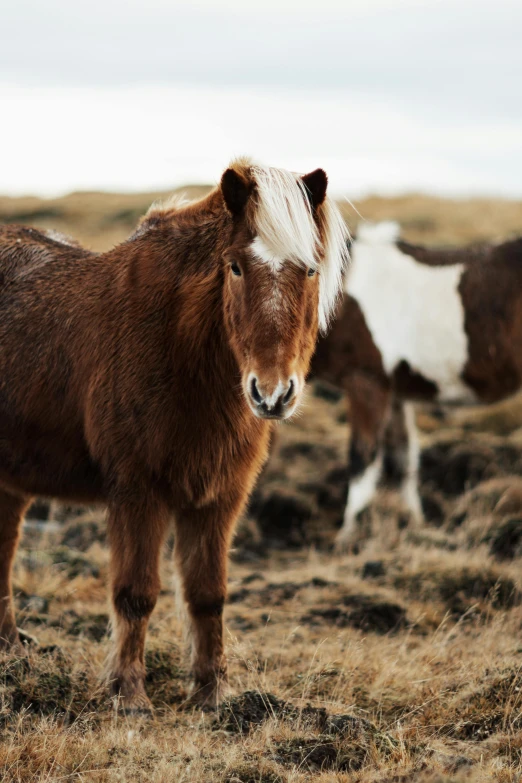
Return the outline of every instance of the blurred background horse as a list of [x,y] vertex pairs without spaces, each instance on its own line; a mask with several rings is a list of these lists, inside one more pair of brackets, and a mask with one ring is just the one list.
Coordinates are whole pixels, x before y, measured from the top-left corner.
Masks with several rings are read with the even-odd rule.
[[345,280],[345,299],[329,334],[320,340],[313,360],[312,374],[342,387],[348,396],[352,429],[349,453],[349,490],[343,525],[336,539],[339,546],[349,545],[357,539],[356,517],[372,500],[379,480],[385,477],[399,484],[401,495],[414,523],[420,524],[423,514],[418,488],[419,450],[413,405],[414,401],[438,401],[445,404],[495,402],[515,393],[522,385],[522,238],[498,243],[481,243],[458,248],[432,248],[400,240],[398,223],[361,224],[351,247],[351,262]]

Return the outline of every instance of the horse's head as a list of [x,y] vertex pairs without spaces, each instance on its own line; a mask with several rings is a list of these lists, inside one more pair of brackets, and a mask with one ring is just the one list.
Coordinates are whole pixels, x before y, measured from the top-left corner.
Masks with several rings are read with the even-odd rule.
[[223,254],[225,282],[224,287],[224,309],[229,338],[241,372],[244,395],[253,413],[260,418],[283,419],[293,414],[300,400],[319,328],[325,329],[341,288],[343,268],[348,256],[346,243],[348,232],[336,207],[326,196],[327,175],[320,169],[302,177],[283,170],[262,167],[241,159],[225,172],[220,183],[225,204],[233,219],[232,241]]

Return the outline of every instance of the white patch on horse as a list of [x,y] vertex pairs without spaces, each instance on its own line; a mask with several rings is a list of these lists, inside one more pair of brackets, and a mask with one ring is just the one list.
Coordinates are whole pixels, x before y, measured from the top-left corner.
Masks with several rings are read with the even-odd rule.
[[336,537],[337,544],[343,544],[348,543],[355,538],[357,533],[356,526],[356,515],[367,506],[374,497],[379,479],[381,475],[383,462],[381,452],[379,452],[373,462],[366,468],[362,474],[350,480],[347,503],[345,510],[343,525]]
[[352,245],[352,264],[345,282],[346,291],[358,301],[376,345],[380,351],[386,372],[391,375],[401,361],[406,361],[414,371],[438,385],[440,401],[459,401],[474,400],[474,395],[462,380],[461,374],[468,359],[468,341],[464,326],[464,309],[458,288],[464,268],[462,264],[447,266],[430,266],[420,263],[397,248],[394,241],[396,235],[392,230],[393,224],[377,224],[373,230],[367,224]]
[[257,259],[268,265],[272,272],[277,273],[281,268],[284,262],[282,258],[276,255],[269,249],[261,238],[257,235],[251,244],[251,251]]
[[279,380],[272,394],[265,396],[264,401],[269,408],[273,407],[286,389],[286,386]]
[[420,456],[420,452],[418,436],[415,420],[415,411],[413,403],[404,403],[404,412],[406,431],[408,439],[408,446],[406,468],[406,473],[401,486],[401,496],[406,507],[410,511],[415,522],[420,523],[423,519],[423,514],[421,501],[418,488],[418,469]]
[[278,279],[278,273],[284,264],[283,260],[274,255],[266,246],[262,239],[256,237],[251,244],[250,248],[255,259],[268,266],[272,275],[272,288],[271,295],[264,300],[264,310],[271,315],[274,321],[277,321],[283,310],[283,295]]

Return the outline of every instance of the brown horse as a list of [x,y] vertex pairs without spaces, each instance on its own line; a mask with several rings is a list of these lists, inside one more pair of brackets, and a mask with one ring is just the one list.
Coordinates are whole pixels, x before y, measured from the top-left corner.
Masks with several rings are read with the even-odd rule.
[[290,417],[299,403],[319,327],[325,328],[341,287],[347,232],[336,208],[326,196],[327,177],[320,169],[302,177],[240,159],[224,172],[220,185],[201,201],[153,206],[131,238],[105,254],[94,254],[59,236],[17,226],[0,228],[0,636],[4,647],[21,644],[12,607],[11,572],[23,513],[34,495],[107,505],[111,560],[114,646],[108,671],[112,689],[128,710],[149,709],[144,687],[144,649],[146,628],[158,596],[160,548],[170,519],[175,523],[175,555],[190,620],[193,642],[194,700],[203,705],[217,705],[226,683],[226,663],[223,650],[222,615],[227,583],[227,556],[233,528],[264,461],[273,422]]
[[417,479],[419,455],[412,400],[437,400],[450,403],[493,402],[513,394],[522,387],[522,239],[460,248],[439,249],[417,246],[400,240],[398,226],[393,223],[362,226],[352,244],[352,260],[346,277],[344,303],[329,335],[319,341],[312,364],[314,375],[345,388],[350,404],[352,431],[349,460],[349,488],[344,523],[336,541],[341,548],[358,540],[356,517],[372,500],[379,480],[384,476],[399,484],[404,501],[416,523],[423,519]]

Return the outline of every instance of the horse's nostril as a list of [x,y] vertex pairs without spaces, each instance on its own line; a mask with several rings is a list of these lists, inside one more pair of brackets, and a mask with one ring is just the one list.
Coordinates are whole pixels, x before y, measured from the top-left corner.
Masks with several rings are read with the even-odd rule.
[[251,385],[251,394],[254,401],[258,404],[260,404],[263,400],[263,399],[257,387],[256,378],[252,378]]
[[294,388],[294,383],[291,379],[289,385],[288,389],[283,398],[283,402],[284,404],[288,403],[291,398],[293,394]]

